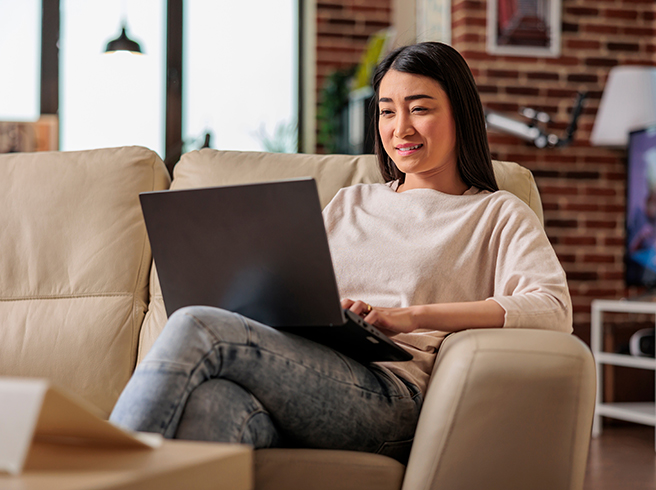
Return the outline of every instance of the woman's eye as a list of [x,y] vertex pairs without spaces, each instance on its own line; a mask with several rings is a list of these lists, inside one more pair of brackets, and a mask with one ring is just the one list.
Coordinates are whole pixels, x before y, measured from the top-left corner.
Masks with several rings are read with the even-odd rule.
[[381,109],[379,115],[381,116],[385,116],[393,113],[392,112],[392,111],[385,109]]
[[412,110],[412,112],[425,112],[427,109],[423,107],[414,107]]

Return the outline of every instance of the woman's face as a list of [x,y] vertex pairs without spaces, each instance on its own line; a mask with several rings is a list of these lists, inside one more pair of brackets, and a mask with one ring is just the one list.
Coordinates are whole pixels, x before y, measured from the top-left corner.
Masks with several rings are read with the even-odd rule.
[[381,81],[379,88],[379,130],[384,149],[400,170],[407,175],[403,190],[414,187],[430,187],[447,192],[454,191],[459,194],[466,190],[457,170],[456,139],[456,131],[450,103],[447,95],[438,82],[429,77],[389,70]]

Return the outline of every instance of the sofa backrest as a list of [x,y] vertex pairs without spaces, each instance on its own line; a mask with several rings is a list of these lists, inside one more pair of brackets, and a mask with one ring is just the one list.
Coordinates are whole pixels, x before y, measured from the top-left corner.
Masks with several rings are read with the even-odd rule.
[[[383,182],[374,156],[285,154],[254,152],[220,151],[209,149],[185,153],[175,168],[171,189],[181,189],[260,182],[308,176],[316,178],[322,208],[330,201],[340,188],[360,183],[370,183]],[[529,205],[543,222],[542,206],[536,184],[530,171],[515,163],[494,161],[494,171],[500,188],[512,192]],[[150,284],[151,298],[140,336],[138,362],[142,360],[161,331],[167,319],[156,270],[153,266]]]
[[341,188],[360,183],[374,183],[382,181],[376,166],[373,155],[328,155],[288,154],[256,152],[222,151],[208,149],[185,153],[174,169],[174,178],[171,188],[176,189],[200,187],[211,185],[229,185],[287,179],[308,176],[316,179],[322,208],[326,205]]
[[0,375],[45,377],[90,401],[105,415],[110,411],[135,366],[136,345],[148,300],[148,280],[152,259],[138,199],[138,192],[166,189],[170,182],[165,166],[157,154],[145,148],[126,147],[88,151],[27,153],[0,155],[0,310]]
[[[317,182],[322,207],[326,205],[342,187],[362,183],[374,183],[383,181],[374,155],[330,155],[288,154],[256,152],[222,151],[210,149],[204,149],[184,154],[174,170],[174,178],[171,188],[176,189],[200,187],[211,185],[230,185],[277,180],[307,176],[314,177]],[[532,173],[527,169],[513,162],[493,161],[494,173],[500,189],[510,191],[532,208],[543,224],[542,204]]]

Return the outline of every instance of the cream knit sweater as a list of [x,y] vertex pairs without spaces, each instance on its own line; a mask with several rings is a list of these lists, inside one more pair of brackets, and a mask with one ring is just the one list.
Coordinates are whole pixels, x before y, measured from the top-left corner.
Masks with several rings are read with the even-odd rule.
[[[506,312],[504,327],[549,329],[572,332],[571,302],[564,272],[535,214],[519,199],[506,191],[490,192],[471,188],[463,195],[449,195],[430,189],[416,189],[396,193],[396,183],[384,184],[361,184],[342,189],[324,210],[324,219],[341,297],[364,301],[375,306],[400,307],[421,304],[489,300],[497,301]],[[414,383],[425,393],[438,349],[446,334],[435,330],[418,330],[410,334],[399,334],[393,339],[413,353],[414,360],[403,363],[380,363],[398,375]]]

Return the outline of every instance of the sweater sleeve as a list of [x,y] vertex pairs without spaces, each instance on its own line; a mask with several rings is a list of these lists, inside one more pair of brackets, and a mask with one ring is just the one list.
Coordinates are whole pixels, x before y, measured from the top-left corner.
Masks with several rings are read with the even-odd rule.
[[502,204],[501,216],[492,235],[490,243],[491,251],[496,247],[497,257],[495,266],[494,295],[487,299],[495,301],[506,311],[504,327],[547,329],[572,333],[572,305],[565,273],[538,219],[530,209],[517,200],[508,200]]

